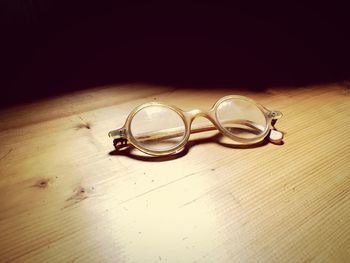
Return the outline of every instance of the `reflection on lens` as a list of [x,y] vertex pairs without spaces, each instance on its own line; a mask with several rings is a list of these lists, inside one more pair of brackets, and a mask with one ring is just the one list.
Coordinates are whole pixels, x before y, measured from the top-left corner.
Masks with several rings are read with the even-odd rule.
[[235,136],[244,139],[253,139],[258,137],[264,133],[266,129],[267,123],[264,113],[257,107],[254,103],[247,100],[235,98],[236,99],[229,99],[224,101],[219,105],[217,109],[216,116],[218,121],[225,130]]
[[153,151],[167,151],[176,148],[182,141],[185,136],[185,125],[183,120],[180,115],[170,108],[165,106],[157,105],[152,105],[142,109],[135,114],[131,122],[131,133],[139,145],[146,149]]

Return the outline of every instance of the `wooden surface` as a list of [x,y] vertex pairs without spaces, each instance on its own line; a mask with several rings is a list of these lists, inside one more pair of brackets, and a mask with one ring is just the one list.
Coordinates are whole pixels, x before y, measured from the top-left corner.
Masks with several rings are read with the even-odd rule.
[[[350,262],[350,92],[348,87],[339,85],[269,90],[257,93],[229,89],[223,90],[183,90],[172,87],[143,86],[135,84],[87,90],[1,110],[0,187],[0,261],[37,262],[312,262]],[[230,93],[249,96],[271,109],[281,110],[285,116],[276,124],[278,128],[286,133],[283,145],[266,144],[259,147],[244,149],[231,147],[221,141],[220,137],[210,134],[199,134],[192,138],[187,151],[171,158],[154,158],[145,156],[135,150],[119,153],[114,152],[108,132],[122,125],[129,112],[137,105],[156,99],[174,104],[184,109],[208,108],[219,98]]]

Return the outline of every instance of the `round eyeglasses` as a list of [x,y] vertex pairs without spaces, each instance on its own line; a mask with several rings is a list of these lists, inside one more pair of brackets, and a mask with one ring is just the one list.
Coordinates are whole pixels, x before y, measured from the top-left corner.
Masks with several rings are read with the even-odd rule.
[[[147,154],[158,156],[172,154],[179,152],[184,148],[189,138],[191,133],[196,133],[218,129],[224,135],[241,144],[254,144],[260,142],[269,135],[270,141],[277,143],[282,141],[284,135],[273,128],[274,123],[282,116],[282,112],[269,110],[251,99],[243,96],[231,95],[222,98],[217,101],[209,111],[204,111],[197,109],[189,111],[184,111],[174,106],[158,102],[152,102],[143,104],[135,108],[129,115],[123,127],[109,132],[109,137],[114,138],[114,144],[116,148],[123,147],[130,144]],[[194,119],[199,116],[207,118],[211,121],[210,125],[206,125],[190,129]]]

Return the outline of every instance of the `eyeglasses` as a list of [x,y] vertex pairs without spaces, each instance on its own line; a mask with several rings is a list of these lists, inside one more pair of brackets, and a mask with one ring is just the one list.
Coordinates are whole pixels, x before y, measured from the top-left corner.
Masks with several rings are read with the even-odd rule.
[[[283,114],[278,111],[271,111],[249,98],[242,96],[230,95],[222,98],[217,101],[209,111],[205,111],[197,109],[188,111],[184,111],[174,106],[158,102],[152,102],[143,104],[137,107],[129,114],[124,125],[119,129],[108,132],[109,137],[114,138],[114,146],[117,148],[122,148],[130,144],[145,153],[150,155],[159,156],[173,154],[181,151],[185,146],[189,139],[191,133],[195,133],[214,130],[217,129],[224,135],[236,142],[247,145],[258,143],[268,136],[271,142],[281,142],[283,137],[282,133],[274,129],[274,124]],[[191,129],[191,125],[194,119],[199,116],[207,118],[212,122],[208,125],[197,126]]]

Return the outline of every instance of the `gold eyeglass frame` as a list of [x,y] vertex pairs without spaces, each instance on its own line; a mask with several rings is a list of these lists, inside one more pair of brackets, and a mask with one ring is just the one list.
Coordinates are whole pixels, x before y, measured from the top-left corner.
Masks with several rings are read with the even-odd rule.
[[[191,133],[195,133],[214,130],[216,129],[226,136],[241,144],[248,145],[260,142],[270,134],[270,141],[275,142],[281,141],[283,137],[282,133],[274,129],[275,122],[284,115],[280,111],[270,110],[258,103],[248,97],[236,95],[229,95],[218,100],[209,111],[204,111],[199,109],[195,109],[188,111],[184,111],[178,107],[160,102],[151,102],[140,105],[133,110],[128,116],[124,125],[120,129],[109,131],[108,136],[114,139],[114,146],[118,149],[126,146],[130,144],[144,153],[155,156],[163,156],[177,153],[183,150],[189,139]],[[144,147],[139,143],[140,139],[145,140],[152,140],[178,137],[179,133],[180,132],[173,129],[163,130],[156,132],[152,132],[147,135],[139,137],[136,139],[131,132],[131,124],[134,117],[139,111],[150,106],[160,106],[169,108],[181,117],[185,126],[185,134],[179,144],[168,150],[160,151],[151,150]],[[254,104],[262,112],[265,117],[266,122],[266,126],[261,134],[253,138],[241,138],[227,131],[220,123],[217,118],[217,109],[220,104],[227,100],[231,100],[234,99],[244,100]],[[196,117],[203,117],[208,119],[214,125],[208,125],[191,129],[191,124]],[[246,120],[235,120],[234,124],[244,124],[249,127],[258,131],[262,131],[261,126],[253,122]]]

